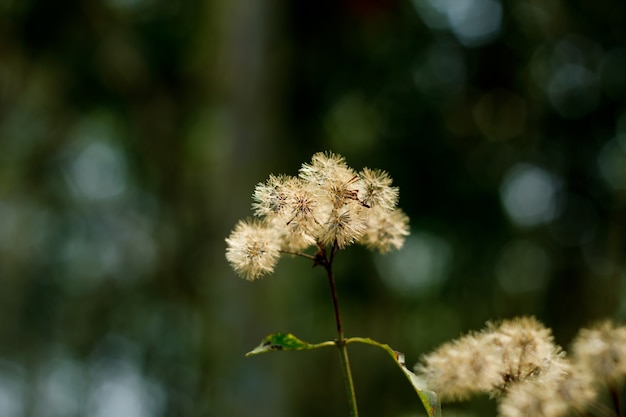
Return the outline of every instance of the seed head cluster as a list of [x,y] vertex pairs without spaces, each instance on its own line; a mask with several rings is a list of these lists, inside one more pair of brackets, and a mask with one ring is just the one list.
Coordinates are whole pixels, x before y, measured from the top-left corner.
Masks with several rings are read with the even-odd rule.
[[498,399],[499,417],[559,417],[574,413],[581,415],[594,406],[601,386],[621,384],[626,374],[626,327],[615,326],[612,322],[606,321],[580,331],[572,345],[572,355],[568,357],[562,349],[555,344],[550,330],[532,317],[524,317],[495,323],[488,323],[485,329],[446,343],[423,357],[415,369],[425,380],[429,388],[436,392],[443,401],[464,400],[475,394],[486,393]]
[[613,322],[606,320],[595,324],[589,328],[581,329],[574,341],[572,345],[572,354],[579,366],[588,372],[595,381],[616,385],[622,383],[626,374],[626,326],[616,326]]
[[302,164],[298,176],[272,175],[264,182],[257,184],[252,197],[252,208],[255,218],[240,221],[227,239],[226,258],[238,274],[250,281],[272,272],[282,252],[298,253],[312,246],[320,248],[330,246],[339,249],[357,243],[384,253],[393,249],[400,249],[409,233],[409,218],[397,207],[399,192],[386,172],[365,168],[359,173],[349,167],[342,156],[327,152],[314,154],[310,162]]
[[482,392],[498,397],[508,390],[512,385],[552,373],[560,374],[564,371],[563,356],[560,349],[555,345],[550,331],[533,318],[525,317],[498,323],[489,323],[483,331],[469,334],[461,338],[445,344],[421,359],[423,363],[415,369],[427,379],[430,388],[439,394],[443,400],[463,400],[474,394]]

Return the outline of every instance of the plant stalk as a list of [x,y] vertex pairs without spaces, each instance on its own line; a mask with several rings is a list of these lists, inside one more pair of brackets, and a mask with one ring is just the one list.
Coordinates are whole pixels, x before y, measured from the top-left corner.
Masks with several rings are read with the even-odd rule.
[[335,244],[329,257],[324,263],[324,267],[327,273],[332,297],[338,338],[335,343],[339,350],[346,389],[349,405],[351,417],[358,417],[358,411],[354,386],[347,349],[347,345],[343,330],[341,316],[339,308],[338,298],[334,276],[332,269],[332,262],[338,246]]
[[358,417],[358,410],[356,400],[356,396],[351,371],[345,339],[343,342],[337,342],[337,345],[340,351],[341,356],[341,360],[345,383],[346,387],[346,391],[348,398],[351,417]]

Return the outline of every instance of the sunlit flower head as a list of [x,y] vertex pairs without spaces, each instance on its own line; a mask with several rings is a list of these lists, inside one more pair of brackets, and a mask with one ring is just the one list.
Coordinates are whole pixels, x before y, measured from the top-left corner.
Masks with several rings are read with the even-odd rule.
[[345,160],[342,156],[329,152],[319,152],[313,155],[310,163],[303,163],[299,172],[299,176],[310,183],[322,186],[329,181],[347,181],[356,175],[354,170],[348,166]]
[[227,245],[226,254],[226,258],[236,272],[246,279],[253,280],[272,272],[279,258],[281,241],[280,236],[275,230],[256,220],[243,220],[238,222],[231,234],[226,240]]
[[346,164],[344,158],[338,155],[329,152],[325,153],[317,153],[313,156],[310,164],[304,163],[301,168],[299,176],[305,181],[318,187],[319,190],[325,193],[327,201],[333,208],[338,209],[342,207],[346,204],[358,201],[358,191],[361,186],[359,177],[355,171]]
[[257,184],[254,191],[252,207],[256,216],[273,218],[283,215],[286,210],[289,184],[291,177],[283,175],[271,175],[266,182]]
[[626,326],[617,326],[612,322],[607,320],[596,324],[589,328],[581,329],[574,341],[572,345],[573,360],[580,366],[588,371],[594,378],[597,381],[607,382],[611,384],[620,383],[626,374]]
[[501,366],[499,352],[494,347],[484,343],[484,339],[481,334],[470,334],[446,343],[429,354],[423,356],[420,363],[415,368],[416,372],[424,377],[429,389],[435,391],[443,401],[455,401],[467,399],[472,395],[483,392],[489,392],[500,378]]
[[570,406],[557,395],[559,383],[563,380],[552,380],[547,383],[539,383],[531,382],[524,384],[517,384],[511,387],[508,393],[500,402],[498,406],[499,416],[502,417],[560,417],[566,414]]
[[566,373],[567,366],[560,348],[555,345],[550,331],[533,318],[525,317],[495,323],[489,323],[486,329],[479,333],[475,333],[444,345],[430,354],[423,357],[422,364],[415,369],[424,376],[429,386],[445,399],[462,399],[479,392],[487,393],[493,396],[500,396],[507,393],[514,385],[528,381],[538,381],[561,377]]
[[339,248],[342,249],[358,240],[362,235],[366,228],[365,220],[361,214],[358,207],[354,207],[351,209],[333,209],[326,218],[320,229],[320,233],[318,237],[319,242],[325,245],[332,245],[336,243]]
[[320,152],[313,155],[309,163],[303,163],[297,176],[279,175],[270,175],[267,181],[256,184],[252,198],[252,208],[257,220],[239,222],[227,240],[226,257],[237,273],[250,280],[272,272],[280,253],[288,253],[314,259],[316,255],[302,253],[309,248],[314,246],[321,254],[330,246],[333,252],[355,243],[359,243],[383,253],[393,249],[400,249],[409,233],[409,218],[397,207],[398,189],[394,187],[388,174],[380,170],[365,169],[359,173],[349,167],[342,156],[329,152]]
[[289,184],[286,197],[286,204],[287,208],[283,220],[287,226],[295,223],[299,224],[302,231],[308,234],[313,234],[319,222],[318,218],[322,215],[323,207],[322,197],[319,190],[299,178],[294,178]]
[[373,170],[365,167],[360,173],[360,182],[359,199],[366,206],[374,208],[381,208],[385,210],[393,210],[397,204],[399,195],[398,188],[391,185],[392,181],[387,172],[380,170]]
[[495,387],[494,394],[506,392],[511,384],[544,377],[550,378],[553,374],[561,376],[564,372],[563,352],[561,348],[554,344],[553,337],[550,329],[544,326],[533,317],[522,317],[510,320],[506,320],[496,324],[489,323],[484,336],[489,344],[497,346],[501,353],[503,368],[500,382]]
[[282,237],[281,250],[291,253],[297,253],[317,244],[317,240],[315,235],[309,233],[309,226],[304,226],[296,219],[284,227],[279,229],[283,232]]
[[368,210],[367,223],[366,229],[360,241],[364,245],[370,249],[375,249],[382,253],[386,253],[393,249],[401,249],[407,236],[410,234],[408,216],[400,209],[389,211],[374,207]]
[[504,417],[558,417],[570,415],[574,412],[578,415],[584,415],[584,411],[594,402],[597,396],[588,373],[564,360],[563,361],[563,373],[551,373],[542,378],[511,386],[506,396],[502,398],[498,406],[499,416]]
[[575,363],[571,363],[564,378],[560,380],[557,389],[556,397],[569,405],[570,409],[577,411],[577,414],[582,415],[584,410],[588,408],[595,402],[598,395],[598,391],[594,383],[592,375],[585,369]]

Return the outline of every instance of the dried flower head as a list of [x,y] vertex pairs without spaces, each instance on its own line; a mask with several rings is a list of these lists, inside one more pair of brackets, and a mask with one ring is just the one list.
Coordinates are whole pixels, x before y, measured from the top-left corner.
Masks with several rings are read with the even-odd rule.
[[320,204],[320,196],[316,188],[298,178],[292,178],[289,182],[286,202],[287,206],[286,216],[282,219],[285,225],[289,225],[295,222],[301,226],[308,234],[314,234],[319,223],[318,219],[321,215],[323,204]]
[[338,248],[342,249],[359,239],[363,234],[366,228],[365,220],[360,207],[333,209],[328,215],[320,230],[319,241],[322,245],[330,245],[337,244]]
[[416,371],[424,376],[430,389],[434,390],[445,400],[460,400],[477,393],[488,393],[493,396],[500,396],[508,392],[511,387],[522,382],[550,378],[564,374],[566,366],[561,349],[553,343],[553,338],[550,331],[533,318],[523,317],[496,323],[488,323],[487,328],[479,333],[474,333],[443,345],[438,349],[422,358],[423,364],[416,365]]
[[333,209],[340,209],[349,204],[355,205],[358,201],[359,177],[354,170],[345,165],[343,159],[332,154],[315,154],[311,165],[304,164],[300,172],[300,176],[303,180],[315,185],[326,196],[321,200]]
[[369,207],[378,207],[387,210],[393,210],[397,204],[399,196],[399,192],[397,187],[392,187],[392,181],[388,174],[384,171],[365,168],[360,172],[361,184],[360,182],[359,198],[362,203]]
[[502,399],[498,406],[499,416],[504,417],[559,417],[564,415],[568,410],[568,404],[555,395],[558,391],[558,386],[560,381],[550,380],[549,382],[537,383],[531,382],[524,384],[517,384],[511,387],[507,396]]
[[506,396],[502,398],[498,406],[499,415],[503,417],[561,417],[573,411],[581,415],[596,398],[596,392],[593,388],[591,379],[588,377],[588,373],[564,361],[563,373],[551,373],[542,378],[532,380],[527,383],[512,385]]
[[532,317],[522,317],[511,320],[506,320],[498,324],[489,323],[484,336],[489,344],[497,347],[500,354],[503,367],[500,383],[493,387],[501,393],[505,393],[511,384],[541,377],[551,378],[551,374],[562,375],[566,366],[563,360],[564,352],[554,344],[551,331]]
[[500,358],[496,349],[484,343],[484,339],[481,334],[472,333],[442,345],[434,351],[422,357],[422,363],[415,367],[416,372],[422,375],[426,381],[429,388],[437,393],[443,401],[453,401],[464,400],[477,393],[490,391],[495,383],[499,380],[501,365]]
[[576,410],[580,416],[589,406],[595,402],[598,393],[591,374],[585,369],[574,363],[572,363],[568,369],[566,375],[559,382],[557,388],[556,397],[569,405],[571,409]]
[[252,206],[256,216],[271,218],[282,216],[285,212],[287,207],[288,187],[288,183],[291,178],[284,175],[275,176],[271,175],[265,183],[259,183],[255,188],[253,195],[253,202]]
[[253,280],[272,272],[279,258],[280,240],[279,236],[273,228],[267,227],[267,225],[255,220],[247,220],[243,221],[239,221],[230,235],[226,240],[227,246],[226,257],[234,269],[238,273],[248,280]]
[[258,220],[240,222],[226,241],[227,245],[226,257],[236,271],[248,279],[254,279],[272,271],[281,252],[297,253],[310,247],[342,249],[356,242],[384,253],[392,249],[400,249],[409,233],[408,217],[396,207],[398,200],[398,188],[391,185],[392,181],[387,172],[365,168],[360,174],[348,166],[343,157],[329,152],[313,154],[311,162],[302,164],[298,177],[283,175],[270,175],[266,181],[256,185],[253,195],[252,209]]
[[386,253],[393,249],[401,249],[404,243],[406,237],[410,234],[409,229],[409,219],[400,208],[389,211],[374,207],[368,211],[367,224],[366,231],[359,242],[370,249],[375,249],[382,253]]
[[342,156],[329,152],[319,152],[313,155],[310,163],[303,163],[299,172],[299,177],[310,183],[323,187],[329,187],[329,184],[345,182],[344,183],[351,181],[356,175],[354,170],[348,166],[345,160]]
[[[538,384],[530,382],[526,384],[518,384],[512,387],[507,396],[502,399],[498,406],[499,416],[504,417],[556,417],[564,415],[567,411],[568,407],[561,399],[557,398],[553,395],[556,391],[557,382],[551,386],[547,384]],[[549,391],[550,395],[546,395]]]
[[580,330],[572,345],[573,360],[582,368],[588,371],[596,381],[606,382],[610,384],[618,384],[623,380],[626,373],[626,326],[617,326],[611,321],[607,320],[594,325],[589,328],[585,328]]

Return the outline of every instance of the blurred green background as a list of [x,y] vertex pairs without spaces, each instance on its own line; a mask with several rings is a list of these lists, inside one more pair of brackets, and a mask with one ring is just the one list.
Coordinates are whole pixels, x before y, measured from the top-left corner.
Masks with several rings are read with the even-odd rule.
[[[167,0],[0,0],[0,413],[3,417],[344,416],[348,414],[337,352],[333,349],[244,357],[268,332],[289,331],[312,343],[334,338],[333,310],[324,273],[302,259],[284,258],[273,275],[251,284],[235,276],[224,259],[225,238],[238,220],[250,215],[251,192],[272,173],[292,174],[317,151],[331,150],[344,156],[351,167],[388,170],[400,190],[400,206],[411,218],[412,233],[403,250],[383,256],[352,246],[338,256],[335,265],[347,336],[368,336],[404,352],[411,368],[421,354],[490,320],[530,313],[553,329],[557,342],[566,348],[578,328],[602,317],[626,319],[624,252],[626,211],[626,6],[621,0],[343,0],[337,1]],[[385,353],[367,346],[350,346],[361,415],[400,417],[426,415],[408,383]],[[484,398],[444,408],[444,415],[495,415],[494,404]]]

